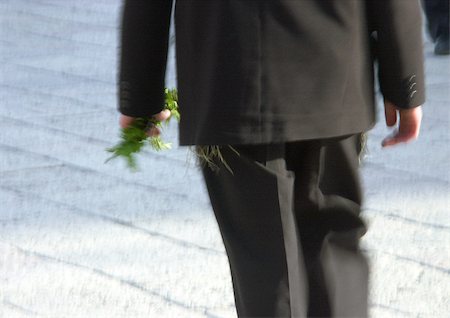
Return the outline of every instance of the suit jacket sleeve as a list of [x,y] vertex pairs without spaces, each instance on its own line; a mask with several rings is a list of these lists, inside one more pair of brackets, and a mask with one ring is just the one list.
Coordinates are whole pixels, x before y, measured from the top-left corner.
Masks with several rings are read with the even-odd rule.
[[419,0],[368,0],[368,11],[371,30],[375,32],[375,57],[378,61],[378,76],[381,92],[385,98],[400,108],[407,109],[422,105],[425,101],[424,68],[422,29],[422,16]]
[[119,100],[118,111],[125,115],[135,117],[149,117],[161,111],[164,106],[164,92],[166,65],[168,52],[169,32],[172,4],[172,0],[125,0],[122,10],[122,22],[120,38],[121,44],[120,51],[119,84]]

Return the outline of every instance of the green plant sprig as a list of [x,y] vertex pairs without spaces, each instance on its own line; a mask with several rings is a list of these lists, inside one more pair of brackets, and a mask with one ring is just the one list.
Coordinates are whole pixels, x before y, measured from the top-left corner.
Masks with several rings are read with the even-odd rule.
[[[138,170],[135,155],[140,152],[147,142],[155,151],[171,149],[171,143],[165,143],[160,136],[148,136],[147,133],[148,129],[152,126],[162,128],[162,122],[155,119],[156,118],[137,117],[131,124],[126,127],[121,129],[120,137],[121,141],[114,146],[106,149],[107,152],[113,153],[113,155],[105,160],[105,163],[115,158],[120,157],[124,158],[129,168],[134,171]],[[171,118],[174,117],[180,122],[180,114],[178,108],[178,99],[177,90],[165,88],[165,102],[164,109],[170,110],[171,114],[170,116],[165,122],[167,126]]]
[[[207,145],[205,146],[196,146],[194,150],[193,150],[196,155],[199,159],[202,165],[207,165],[212,171],[218,172],[220,168],[214,161],[216,159],[225,166],[225,167],[233,176],[234,174],[231,168],[227,163],[222,154],[220,148],[220,146],[216,145]],[[227,146],[238,155],[240,155],[238,151],[230,145]]]
[[[125,128],[121,129],[120,137],[121,141],[112,147],[105,150],[114,154],[104,161],[105,163],[117,157],[121,157],[125,159],[128,167],[133,171],[137,171],[136,154],[140,152],[147,143],[154,151],[159,151],[171,149],[171,143],[165,143],[160,136],[147,136],[148,129],[153,126],[159,128],[163,128],[163,123],[157,120],[153,117],[149,118],[145,117],[137,117],[132,123]],[[212,145],[198,146],[190,149],[198,158],[201,164],[206,164],[214,171],[218,171],[219,167],[213,160],[217,160],[224,165],[227,170],[233,174],[231,169],[223,157],[220,150],[220,146]],[[179,122],[181,117],[178,107],[178,94],[176,89],[171,89],[165,88],[165,101],[164,110],[169,110],[171,114],[165,122],[167,126],[173,116]],[[240,155],[233,147],[229,146],[236,154]]]

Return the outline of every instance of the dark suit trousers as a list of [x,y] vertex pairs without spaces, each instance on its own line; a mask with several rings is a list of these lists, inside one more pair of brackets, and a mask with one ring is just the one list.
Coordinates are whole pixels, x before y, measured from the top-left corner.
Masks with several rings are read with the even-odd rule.
[[323,140],[313,140],[274,144],[246,145],[233,145],[239,156],[227,146],[221,146],[222,156],[232,170],[233,175],[222,165],[217,173],[204,165],[202,170],[214,212],[222,237],[229,261],[238,317],[367,317],[368,277],[369,273],[368,262],[359,248],[359,239],[366,231],[366,226],[360,217],[361,195],[358,171],[359,134],[345,137]]

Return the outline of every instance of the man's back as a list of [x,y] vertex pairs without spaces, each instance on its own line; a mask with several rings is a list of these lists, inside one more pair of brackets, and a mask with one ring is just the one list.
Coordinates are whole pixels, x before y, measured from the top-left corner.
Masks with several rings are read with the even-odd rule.
[[[180,145],[263,143],[332,137],[368,130],[374,124],[373,57],[378,58],[380,63],[380,82],[384,95],[398,107],[407,108],[423,104],[423,63],[419,3],[414,0],[359,1],[278,0],[254,1],[233,0],[223,1],[177,0],[175,10],[176,44],[179,101],[182,118],[180,125]],[[128,1],[125,8],[122,51],[121,86],[121,113],[131,116],[153,115],[162,109],[162,94],[171,6],[171,1],[160,0],[148,2]],[[377,30],[377,45],[372,47],[370,33]]]

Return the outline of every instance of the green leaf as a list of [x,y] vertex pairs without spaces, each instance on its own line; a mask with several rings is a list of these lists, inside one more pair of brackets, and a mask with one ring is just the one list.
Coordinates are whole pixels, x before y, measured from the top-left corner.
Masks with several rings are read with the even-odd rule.
[[[137,170],[137,165],[135,156],[140,152],[145,145],[147,140],[152,149],[156,151],[171,149],[171,143],[165,143],[160,136],[150,137],[146,134],[150,123],[162,129],[163,125],[161,121],[158,121],[153,118],[147,118],[139,117],[134,120],[132,124],[125,128],[122,128],[120,134],[120,142],[114,146],[104,150],[113,154],[105,160],[105,163],[115,158],[120,157],[125,159],[128,167],[133,170]],[[172,89],[164,88],[165,98],[165,102],[164,109],[170,110],[171,114],[166,123],[167,126],[173,115],[180,122],[180,114],[178,110],[178,96],[176,87]]]

